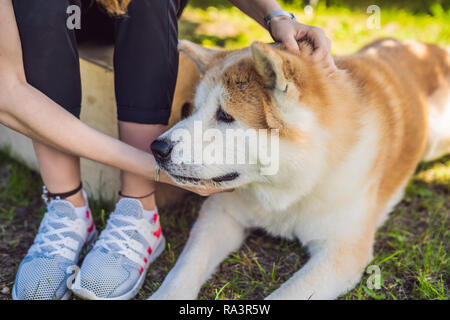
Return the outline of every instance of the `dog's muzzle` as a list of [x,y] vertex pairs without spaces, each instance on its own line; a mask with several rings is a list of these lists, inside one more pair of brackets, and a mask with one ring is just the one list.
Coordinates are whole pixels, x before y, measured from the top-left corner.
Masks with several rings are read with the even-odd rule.
[[[169,140],[163,139],[156,139],[151,145],[151,150],[158,164],[164,169],[164,164],[171,159],[171,155],[174,145]],[[192,177],[182,176],[174,174],[171,174],[172,176],[184,181],[193,182],[197,182],[201,180],[210,180],[216,183],[229,182],[233,181],[239,177],[239,173],[235,172],[231,172],[231,173],[224,175],[212,178],[207,179],[203,179]]]
[[158,163],[163,163],[170,159],[170,156],[173,149],[173,145],[170,141],[163,139],[159,139],[154,141],[151,145],[151,150],[154,156]]

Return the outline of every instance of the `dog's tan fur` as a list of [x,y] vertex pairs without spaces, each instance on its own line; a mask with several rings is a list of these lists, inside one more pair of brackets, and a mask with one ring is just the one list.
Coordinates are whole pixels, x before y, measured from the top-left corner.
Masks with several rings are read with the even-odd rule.
[[180,52],[179,61],[179,68],[177,82],[172,106],[172,110],[169,122],[169,128],[171,127],[180,121],[191,112],[195,93],[195,89],[200,80],[201,76],[199,71],[193,60],[182,52]]
[[[295,55],[266,44],[256,43],[249,49],[230,52],[209,50],[184,41],[180,49],[195,61],[204,75],[200,83],[195,101],[204,108],[215,110],[211,96],[221,91],[222,108],[237,120],[241,127],[279,129],[282,144],[279,174],[259,180],[244,171],[236,181],[223,183],[223,187],[239,187],[234,193],[215,195],[206,201],[186,247],[176,265],[153,298],[194,298],[214,268],[229,252],[238,248],[243,241],[245,228],[260,227],[277,236],[299,239],[311,252],[310,262],[268,298],[301,299],[322,299],[335,298],[356,284],[371,256],[376,229],[384,220],[395,204],[401,200],[404,188],[420,161],[434,159],[450,151],[450,53],[434,45],[385,39],[377,41],[351,56],[336,58],[337,72],[330,76],[310,61],[311,47],[306,43],[301,43],[301,55]],[[211,122],[205,112],[191,117]],[[177,125],[188,128],[191,119]],[[173,175],[179,174],[174,166]]]

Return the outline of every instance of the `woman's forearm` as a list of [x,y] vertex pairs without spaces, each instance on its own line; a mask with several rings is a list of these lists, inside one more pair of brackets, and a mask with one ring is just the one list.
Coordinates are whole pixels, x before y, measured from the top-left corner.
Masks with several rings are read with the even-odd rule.
[[29,137],[68,153],[86,158],[153,179],[155,162],[153,156],[128,145],[120,141],[91,128],[77,119],[39,91],[27,84],[19,82],[10,88],[8,94],[9,98],[3,99],[3,103],[8,102],[8,106],[1,108],[0,117],[1,123]]
[[[37,90],[25,83],[21,83],[14,86],[8,94],[11,98],[7,107],[5,103],[6,99],[1,99],[0,104],[0,123],[31,138],[51,146],[64,152],[83,157],[111,166],[146,177],[152,180],[155,179],[155,167],[156,163],[154,157],[150,154],[142,151],[87,126]],[[173,185],[177,185],[165,172],[160,171],[160,182]],[[201,188],[187,188],[192,191],[202,195],[208,195],[221,190],[205,190]]]
[[266,16],[271,12],[275,10],[279,10],[282,9],[279,3],[275,0],[229,0],[232,4],[239,8],[243,12],[251,17],[260,24],[265,27],[265,23],[264,18]]

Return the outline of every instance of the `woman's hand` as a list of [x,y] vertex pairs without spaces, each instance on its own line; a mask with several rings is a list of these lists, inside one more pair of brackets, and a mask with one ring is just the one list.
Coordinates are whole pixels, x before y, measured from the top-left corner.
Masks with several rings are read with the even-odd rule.
[[299,53],[299,46],[297,41],[305,37],[307,37],[314,42],[315,50],[312,56],[312,61],[315,63],[320,63],[327,71],[330,74],[337,70],[333,59],[331,55],[331,42],[322,29],[317,27],[302,24],[288,17],[282,16],[272,18],[270,25],[271,34],[275,41],[282,42],[288,50],[294,53]]
[[[271,19],[270,26],[271,34],[275,41],[282,42],[292,53],[299,53],[299,47],[297,42],[307,35],[314,43],[315,49],[312,58],[313,63],[320,63],[330,74],[337,70],[331,55],[331,41],[328,39],[323,30],[317,27],[301,24],[289,17],[283,16],[277,16]],[[229,1],[264,27],[267,27],[264,19],[269,13],[282,8],[276,0],[229,0]]]
[[223,189],[208,187],[187,187],[176,184],[169,176],[167,173],[161,170],[160,173],[160,182],[163,183],[169,184],[186,190],[197,194],[204,197],[219,193],[226,192],[231,192],[235,190],[233,189]]
[[197,194],[201,196],[206,197],[215,194],[225,192],[231,192],[235,190],[233,189],[226,189],[228,190],[223,189],[207,188],[191,187],[187,187],[177,186],[186,190]]

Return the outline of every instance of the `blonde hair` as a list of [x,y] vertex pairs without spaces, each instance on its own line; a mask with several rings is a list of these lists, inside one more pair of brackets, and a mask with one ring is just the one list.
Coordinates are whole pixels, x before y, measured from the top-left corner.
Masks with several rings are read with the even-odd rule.
[[104,7],[109,14],[114,15],[121,15],[126,14],[128,5],[132,1],[130,0],[95,0],[99,3]]

